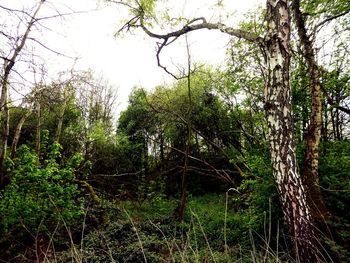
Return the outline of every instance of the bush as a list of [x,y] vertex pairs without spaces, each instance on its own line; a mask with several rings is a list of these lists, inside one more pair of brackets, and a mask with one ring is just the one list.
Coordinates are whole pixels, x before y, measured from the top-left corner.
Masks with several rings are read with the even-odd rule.
[[9,170],[10,182],[0,194],[0,234],[13,234],[14,231],[19,232],[28,232],[32,235],[47,232],[51,233],[56,229],[64,225],[69,226],[83,215],[82,201],[78,197],[80,192],[75,181],[75,170],[80,164],[83,159],[81,155],[77,154],[71,157],[65,165],[59,165],[57,161],[60,157],[61,146],[58,144],[52,144],[48,157],[43,167],[38,166],[38,158],[28,147],[24,145],[19,148],[17,152],[18,157],[14,159],[13,168]]

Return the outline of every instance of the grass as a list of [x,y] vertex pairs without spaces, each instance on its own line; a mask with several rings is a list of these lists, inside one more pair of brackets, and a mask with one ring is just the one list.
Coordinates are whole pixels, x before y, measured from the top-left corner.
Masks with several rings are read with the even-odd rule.
[[[256,231],[249,228],[250,222],[245,221],[246,215],[227,209],[229,201],[224,195],[206,195],[199,197],[190,197],[184,222],[180,223],[170,219],[176,206],[176,201],[159,198],[155,200],[147,200],[142,203],[127,201],[114,204],[120,208],[118,216],[114,214],[116,221],[87,234],[81,244],[84,249],[81,256],[75,255],[77,249],[72,249],[64,254],[65,258],[69,258],[74,262],[81,262],[80,258],[84,258],[89,262],[179,262],[184,263],[193,262],[282,262],[291,261],[291,257],[272,249],[270,245],[272,238],[270,234],[259,236]],[[244,240],[244,244],[230,237],[240,235],[240,240]],[[225,238],[224,231],[226,225],[227,241]],[[231,228],[240,224],[240,228]],[[270,232],[271,228],[265,231]]]
[[107,221],[93,228],[88,225],[87,221],[93,210],[88,211],[81,228],[81,240],[77,243],[72,239],[73,235],[68,227],[66,229],[70,247],[64,251],[58,252],[54,248],[53,236],[50,241],[49,246],[42,254],[42,261],[35,261],[49,263],[72,262],[76,263],[89,262],[150,262],[154,263],[161,262],[185,263],[196,262],[214,262],[218,263],[235,262],[295,262],[290,255],[283,241],[283,236],[278,225],[276,229],[273,228],[269,211],[262,215],[263,219],[263,226],[258,226],[257,222],[250,222],[249,216],[252,211],[236,211],[230,209],[232,201],[228,195],[216,195],[212,194],[199,197],[189,197],[188,207],[185,219],[181,224],[171,218],[177,201],[160,198],[153,200],[147,200],[142,203],[128,201],[120,202],[105,202],[104,206],[107,213]]

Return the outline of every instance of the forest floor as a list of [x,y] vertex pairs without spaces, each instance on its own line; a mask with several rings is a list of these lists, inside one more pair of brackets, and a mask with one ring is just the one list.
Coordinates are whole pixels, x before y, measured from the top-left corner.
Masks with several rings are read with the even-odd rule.
[[293,262],[286,248],[285,240],[279,240],[279,232],[273,233],[269,215],[259,219],[265,220],[264,237],[257,234],[258,219],[250,217],[247,213],[234,211],[231,205],[233,196],[228,198],[225,194],[211,194],[195,197],[189,196],[186,216],[182,222],[178,222],[173,215],[178,201],[158,196],[141,201],[125,201],[105,202],[103,206],[108,207],[103,213],[94,209],[89,210],[87,215],[88,221],[82,224],[80,233],[82,236],[79,244],[71,245],[69,249],[62,252],[55,253],[52,262],[197,262],[273,262],[278,261]]

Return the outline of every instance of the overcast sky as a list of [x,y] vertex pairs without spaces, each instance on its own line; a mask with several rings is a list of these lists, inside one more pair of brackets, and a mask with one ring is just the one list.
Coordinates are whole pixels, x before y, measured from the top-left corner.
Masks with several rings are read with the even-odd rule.
[[[43,21],[43,25],[48,26],[39,32],[31,32],[49,47],[72,57],[79,57],[74,69],[84,70],[90,69],[107,79],[114,87],[118,88],[120,110],[125,108],[128,96],[133,86],[142,86],[150,89],[159,84],[172,81],[171,77],[157,67],[155,52],[156,40],[148,37],[141,31],[126,34],[122,37],[114,35],[121,26],[123,20],[129,16],[126,9],[116,5],[104,5],[103,1],[91,0],[55,0],[48,3],[39,16],[55,13],[54,8],[64,13],[72,10],[85,12],[67,16],[63,19],[52,19]],[[249,10],[255,9],[265,1],[261,0],[231,0],[223,1],[227,7],[223,9],[214,8],[218,0],[168,0],[167,4],[174,15],[179,14],[189,18],[204,16],[213,22],[220,20],[230,26],[234,25],[243,18],[245,13]],[[189,34],[192,60],[196,62],[204,62],[215,65],[223,63],[227,44],[229,40],[228,36],[214,31],[203,30]],[[185,65],[186,51],[184,40],[180,40],[165,51],[162,58],[167,66],[176,65]],[[40,49],[40,54],[44,59],[44,63],[51,73],[68,69],[73,65],[73,60]],[[11,0],[11,4],[34,6],[34,0]],[[0,5],[9,6],[9,0],[0,0]]]

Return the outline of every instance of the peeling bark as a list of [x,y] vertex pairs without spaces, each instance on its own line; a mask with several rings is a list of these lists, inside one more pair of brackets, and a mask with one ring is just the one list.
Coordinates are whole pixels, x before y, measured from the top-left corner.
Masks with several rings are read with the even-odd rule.
[[292,237],[294,237],[295,249],[302,262],[314,262],[318,260],[317,249],[317,239],[312,225],[313,220],[306,197],[303,184],[298,170],[298,166],[296,158],[296,148],[294,139],[289,76],[290,60],[290,15],[287,0],[269,0],[267,3],[267,17],[268,31],[265,38],[265,43],[263,47],[267,66],[267,80],[265,90],[265,108],[268,125],[269,135],[269,140],[273,170],[273,174],[276,181],[285,219],[289,227]]
[[316,55],[310,39],[310,35],[307,32],[303,15],[300,9],[300,0],[294,0],[292,6],[295,22],[302,48],[302,54],[306,62],[309,76],[310,78],[310,82],[309,86],[311,95],[311,106],[310,123],[307,129],[305,136],[306,151],[302,177],[306,192],[306,194],[313,218],[318,225],[323,224],[328,217],[328,212],[322,197],[319,185],[318,166],[318,151],[321,134],[322,122],[322,108],[321,93],[320,72],[316,60]]

